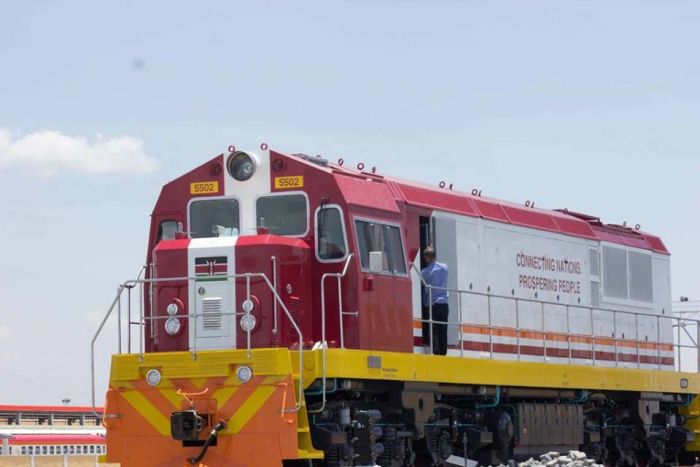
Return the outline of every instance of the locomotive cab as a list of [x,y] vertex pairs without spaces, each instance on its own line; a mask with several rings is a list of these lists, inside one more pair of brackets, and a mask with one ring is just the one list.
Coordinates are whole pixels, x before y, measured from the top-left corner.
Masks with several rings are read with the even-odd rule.
[[[250,153],[238,151],[225,159],[221,156],[165,186],[155,213],[153,229],[159,231],[150,258],[149,276],[153,280],[147,309],[148,333],[146,341],[148,351],[163,351],[276,347],[296,347],[310,344],[312,324],[310,317],[311,297],[310,279],[312,259],[308,195],[300,189],[302,185],[296,177],[271,178],[270,152]],[[329,232],[319,239],[319,250],[325,259],[344,257],[345,246],[338,244],[337,233]],[[170,210],[172,219],[160,220]],[[164,206],[175,199],[180,205]],[[275,183],[285,190],[274,191]],[[182,195],[173,197],[174,191]]]
[[166,240],[159,243],[154,252],[154,276],[159,280],[154,287],[153,305],[155,314],[151,337],[154,351],[221,349],[276,347],[292,347],[298,344],[299,334],[284,316],[285,308],[300,328],[301,336],[311,334],[302,304],[310,302],[309,288],[303,286],[310,269],[310,247],[302,240],[266,234],[243,237],[232,236],[183,240]]

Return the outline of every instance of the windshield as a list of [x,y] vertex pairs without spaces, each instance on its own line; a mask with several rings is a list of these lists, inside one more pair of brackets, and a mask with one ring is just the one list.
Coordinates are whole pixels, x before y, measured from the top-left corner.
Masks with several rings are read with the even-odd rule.
[[273,196],[267,196],[259,198],[256,204],[257,216],[257,227],[266,229],[270,234],[285,235],[304,235],[307,231],[308,218],[306,197],[301,194],[289,194],[291,195]]
[[190,206],[190,224],[189,229],[191,238],[221,237],[238,235],[240,227],[239,212],[239,204],[237,199],[213,199],[211,200],[203,200],[193,201]]

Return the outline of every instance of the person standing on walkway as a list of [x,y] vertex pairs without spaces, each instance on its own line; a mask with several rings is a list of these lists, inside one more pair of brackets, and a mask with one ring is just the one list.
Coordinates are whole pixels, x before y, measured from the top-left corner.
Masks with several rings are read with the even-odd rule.
[[[431,347],[431,333],[432,335],[432,350],[435,355],[446,355],[447,349],[447,324],[449,313],[448,300],[449,294],[447,290],[448,276],[448,268],[446,264],[437,262],[435,250],[429,246],[423,251],[423,256],[426,266],[421,272],[422,280],[430,287],[422,286],[422,317],[424,321],[422,326],[423,346]],[[431,304],[432,306],[432,318],[433,322],[432,333],[430,331],[430,323],[426,322],[430,319]]]

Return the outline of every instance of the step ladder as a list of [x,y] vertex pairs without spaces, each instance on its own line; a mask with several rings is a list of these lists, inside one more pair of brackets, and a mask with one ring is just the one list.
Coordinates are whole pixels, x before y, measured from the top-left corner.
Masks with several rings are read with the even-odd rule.
[[[297,414],[298,455],[298,459],[323,459],[324,455],[323,451],[316,450],[313,446],[311,436],[311,431],[309,423],[309,418],[306,406],[305,400],[300,403],[300,408]],[[299,381],[298,374],[294,374],[293,377],[295,386],[298,388]]]

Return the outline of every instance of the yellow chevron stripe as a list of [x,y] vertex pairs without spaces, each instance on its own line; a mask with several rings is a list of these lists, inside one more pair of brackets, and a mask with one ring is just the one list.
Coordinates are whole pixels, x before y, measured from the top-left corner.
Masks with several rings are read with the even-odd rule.
[[176,389],[166,388],[159,391],[165,398],[173,404],[174,409],[179,410],[182,408],[182,404],[184,400],[182,396],[178,394]]
[[216,399],[217,403],[217,407],[220,408],[235,394],[240,387],[237,382],[235,375],[233,375],[226,379],[224,383],[224,387],[217,389],[212,396]]
[[160,394],[170,402],[176,410],[180,410],[182,406],[184,399],[181,395],[177,394],[177,389],[173,383],[168,379],[163,379],[159,386],[159,390]]
[[271,384],[280,379],[273,376],[266,378],[263,382],[240,407],[229,420],[228,431],[234,434],[239,433],[270,397],[276,392],[277,388]]
[[198,391],[200,391],[204,389],[203,387],[207,380],[207,379],[208,378],[205,377],[201,378],[190,378],[190,380]]
[[[286,376],[268,376],[253,392],[231,417],[227,431],[235,434],[240,432],[265,403],[277,390],[275,383],[284,380]],[[140,391],[134,390],[130,383],[124,382],[123,387],[128,390],[121,392],[122,397],[154,427],[162,436],[170,436],[170,420],[155,407]],[[224,382],[225,386],[215,391],[212,395],[217,401],[218,407],[223,406],[242,386],[231,384],[236,380],[233,375]],[[177,390],[170,380],[164,380],[159,391],[177,409],[181,408],[182,396],[177,394]],[[192,379],[193,383],[200,387],[205,383],[205,379]]]
[[[222,407],[235,393],[240,387],[234,374],[225,380],[222,387],[214,391],[212,395],[217,401],[217,406]],[[184,399],[181,395],[177,394],[177,388],[170,380],[165,379],[161,382],[159,391],[164,397],[172,403],[174,408],[178,410],[182,407],[182,403]],[[201,389],[206,379],[202,378],[194,378],[190,380],[194,386]]]
[[155,428],[162,436],[170,436],[170,420],[155,407],[138,391],[131,389],[121,393],[121,396]]

